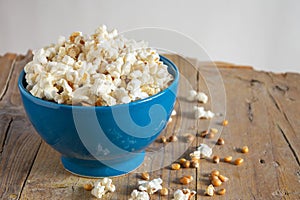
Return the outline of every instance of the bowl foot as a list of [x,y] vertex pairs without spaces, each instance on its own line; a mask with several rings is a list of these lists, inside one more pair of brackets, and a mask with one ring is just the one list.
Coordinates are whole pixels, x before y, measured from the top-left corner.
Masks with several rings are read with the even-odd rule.
[[72,158],[62,157],[61,160],[63,165],[65,169],[73,174],[80,176],[87,177],[95,178],[106,177],[110,177],[124,175],[134,170],[139,167],[142,163],[144,159],[145,153],[143,152],[141,153],[137,153],[136,156],[130,158],[126,160],[122,160],[121,162],[116,162],[116,161],[109,163],[105,161],[105,165],[104,163],[97,160],[85,160]]

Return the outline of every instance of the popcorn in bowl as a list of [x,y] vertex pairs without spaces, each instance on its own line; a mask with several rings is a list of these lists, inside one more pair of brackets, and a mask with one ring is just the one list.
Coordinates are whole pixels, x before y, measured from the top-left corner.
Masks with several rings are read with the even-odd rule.
[[95,33],[89,36],[84,35],[80,32],[75,32],[71,34],[69,38],[59,37],[57,43],[43,48],[34,52],[33,60],[26,65],[24,69],[26,75],[27,89],[33,96],[62,104],[106,106],[127,103],[148,97],[158,93],[169,86],[174,77],[167,71],[167,66],[160,61],[160,57],[156,50],[149,47],[145,41],[136,42],[138,41],[128,39],[123,36],[118,34],[117,30],[108,31],[105,25],[96,29]]

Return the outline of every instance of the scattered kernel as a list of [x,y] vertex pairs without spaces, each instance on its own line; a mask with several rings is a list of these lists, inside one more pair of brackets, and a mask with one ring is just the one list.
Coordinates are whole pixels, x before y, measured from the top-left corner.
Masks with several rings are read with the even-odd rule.
[[217,170],[212,170],[211,172],[211,176],[219,176],[220,174],[221,173]]
[[244,159],[242,158],[237,158],[234,162],[235,165],[239,165],[243,163]]
[[200,133],[198,134],[197,135],[204,138],[205,137],[206,137],[209,132],[208,130],[205,130]]
[[224,158],[224,162],[230,163],[232,160],[232,156],[228,156]]
[[213,186],[217,187],[221,185],[222,183],[223,182],[219,179],[214,178],[214,180],[213,178],[211,182]]
[[219,179],[218,176],[214,175],[211,175],[210,178],[211,181],[217,179]]
[[193,180],[193,176],[189,175],[185,176],[192,181]]
[[219,195],[224,195],[226,193],[226,189],[224,188],[223,188],[217,191],[218,196]]
[[180,164],[176,163],[174,163],[171,165],[171,169],[174,170],[179,170],[181,168]]
[[228,120],[223,120],[222,124],[223,126],[227,126],[228,124]]
[[160,194],[163,196],[167,196],[168,194],[168,189],[167,188],[163,188],[160,190]]
[[210,132],[216,134],[218,133],[218,129],[214,128],[212,128],[211,127]]
[[150,177],[149,173],[145,172],[144,171],[141,175],[141,178],[144,180],[149,180],[150,178]]
[[207,134],[206,137],[206,138],[210,139],[214,138],[215,134],[212,132],[211,132]]
[[220,138],[217,140],[217,144],[220,145],[224,145],[225,142],[224,139]]
[[193,179],[192,180],[190,176],[182,176],[184,177],[180,178],[180,183],[184,185],[186,185],[190,183]]
[[93,189],[93,185],[90,183],[88,183],[84,185],[83,188],[87,191],[91,191]]
[[165,136],[161,136],[160,141],[161,139],[161,143],[166,143],[167,142],[167,138]]
[[213,156],[212,161],[213,159],[213,162],[218,164],[220,161],[220,160],[219,156],[215,156],[217,155]]
[[222,182],[225,182],[229,180],[229,178],[225,176],[220,174],[218,177]]
[[182,164],[184,168],[189,168],[190,166],[190,161],[188,160]]
[[187,160],[185,158],[181,158],[179,161],[179,163],[183,165]]
[[169,141],[171,142],[175,142],[179,140],[178,139],[177,136],[173,135],[169,137]]
[[242,153],[248,153],[249,151],[249,150],[248,146],[243,146],[241,150]]

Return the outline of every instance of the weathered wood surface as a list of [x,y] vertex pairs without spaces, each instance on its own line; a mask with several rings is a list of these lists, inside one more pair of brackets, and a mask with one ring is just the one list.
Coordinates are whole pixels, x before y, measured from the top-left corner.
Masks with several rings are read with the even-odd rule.
[[[300,74],[292,73],[278,74],[256,71],[249,67],[243,67],[221,62],[217,63],[226,92],[226,113],[216,110],[222,102],[212,102],[212,98],[205,107],[221,113],[212,120],[194,120],[189,111],[195,103],[185,102],[184,96],[190,87],[211,94],[210,88],[222,88],[222,84],[212,77],[219,75],[212,71],[211,63],[198,63],[193,66],[201,66],[200,72],[190,67],[191,63],[180,57],[170,56],[171,60],[179,66],[182,77],[186,78],[189,82],[181,82],[178,100],[176,105],[177,115],[162,134],[168,136],[174,134],[178,135],[180,146],[176,143],[169,143],[165,145],[155,142],[148,150],[149,152],[162,151],[161,155],[147,161],[148,165],[143,167],[154,167],[158,169],[150,173],[151,178],[161,177],[164,181],[163,186],[169,188],[169,194],[166,198],[156,194],[152,195],[150,199],[172,199],[174,191],[179,188],[187,188],[197,191],[196,199],[208,199],[212,197],[203,196],[205,188],[209,183],[207,174],[213,169],[217,169],[231,180],[222,185],[227,191],[224,196],[214,195],[213,199],[300,199]],[[89,192],[84,190],[83,185],[96,179],[83,178],[73,175],[63,169],[59,155],[40,139],[25,115],[17,88],[18,75],[24,66],[32,57],[29,52],[26,56],[7,54],[0,57],[0,199],[94,199]],[[166,166],[171,159],[175,160],[181,152],[185,153],[180,157],[186,157],[198,145],[203,142],[213,146],[213,154],[222,157],[230,155],[234,158],[242,157],[246,161],[240,166],[222,162],[215,164],[208,159],[200,161],[200,169],[183,169],[175,171]],[[128,199],[132,190],[136,188],[141,174],[133,172],[127,175],[113,178],[118,191],[108,195],[103,199]],[[186,133],[195,134],[210,127],[224,129],[217,135],[225,139],[224,146],[213,145],[218,136],[210,140],[198,137],[190,144],[182,140]],[[191,175],[195,178],[189,185],[183,186],[178,181],[182,175]],[[238,149],[247,144],[250,150],[249,154],[241,154]],[[223,128],[220,124],[223,118],[228,119],[229,125]]]

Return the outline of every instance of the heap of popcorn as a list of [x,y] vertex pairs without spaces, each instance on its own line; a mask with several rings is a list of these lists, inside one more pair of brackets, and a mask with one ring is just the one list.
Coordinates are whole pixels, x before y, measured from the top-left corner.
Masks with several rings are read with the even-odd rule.
[[27,64],[24,69],[26,74],[27,90],[34,96],[61,104],[109,106],[126,103],[145,98],[153,95],[168,87],[173,78],[169,73],[166,66],[160,60],[159,54],[153,49],[148,47],[147,43],[143,41],[137,41],[128,39],[123,36],[118,34],[117,30],[108,31],[105,25],[96,29],[95,33],[89,36],[84,35],[80,32],[75,32],[71,34],[69,38],[59,37],[57,44],[53,44],[33,52],[34,56],[32,61]]

